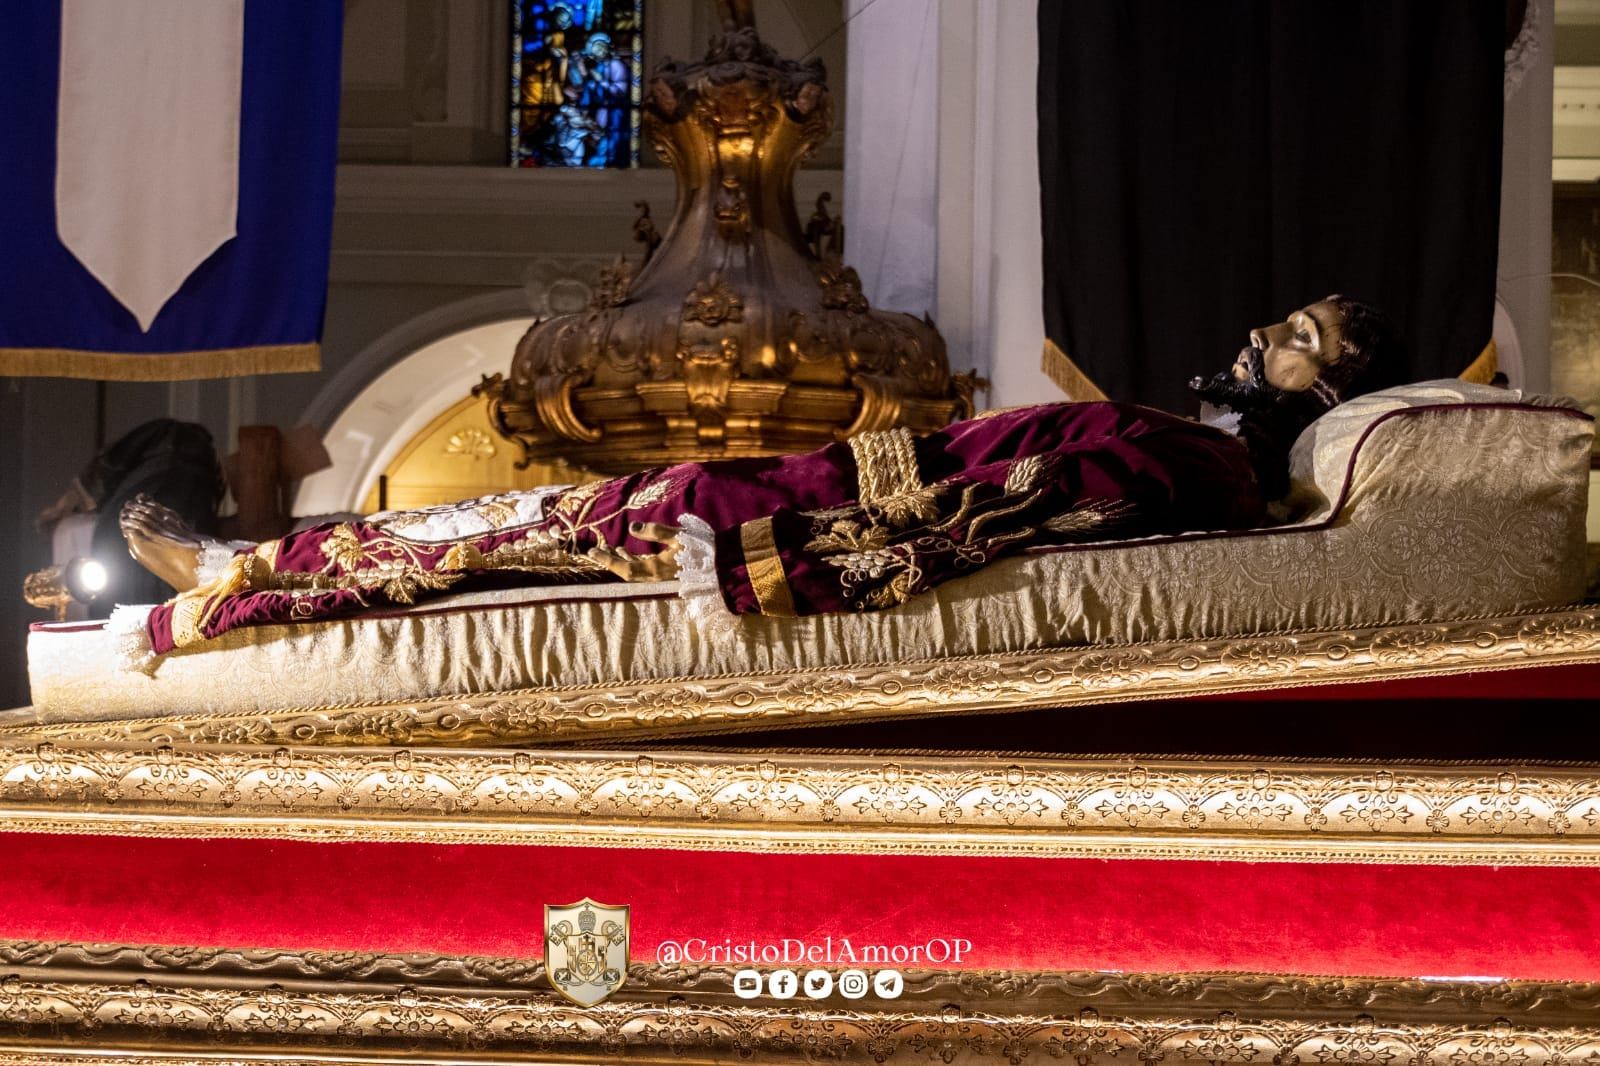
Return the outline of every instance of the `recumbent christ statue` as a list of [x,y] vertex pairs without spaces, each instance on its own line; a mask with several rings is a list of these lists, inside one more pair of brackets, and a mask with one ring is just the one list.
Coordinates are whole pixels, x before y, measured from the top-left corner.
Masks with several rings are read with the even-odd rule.
[[1395,365],[1395,331],[1380,311],[1337,294],[1293,312],[1281,323],[1255,330],[1231,367],[1189,385],[1223,415],[1201,423],[1140,405],[1113,402],[1055,403],[993,411],[918,438],[904,428],[868,433],[800,455],[731,459],[656,468],[592,484],[544,488],[306,528],[258,545],[205,542],[160,504],[141,499],[126,507],[121,523],[132,555],[179,592],[142,619],[150,652],[160,655],[243,626],[318,620],[455,591],[575,582],[680,580],[680,593],[731,614],[797,615],[885,609],[1016,552],[1068,544],[1200,531],[1236,531],[1266,524],[1268,504],[1287,491],[1288,450],[1303,429],[1343,400],[1389,383],[1383,373]]

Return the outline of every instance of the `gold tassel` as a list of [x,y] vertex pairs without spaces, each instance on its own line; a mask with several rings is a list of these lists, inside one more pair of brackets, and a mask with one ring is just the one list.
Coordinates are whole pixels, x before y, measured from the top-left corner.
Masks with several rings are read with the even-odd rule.
[[1081,402],[1107,400],[1107,396],[1071,359],[1060,347],[1047,338],[1044,343],[1042,358],[1042,369],[1070,400]]
[[476,570],[489,568],[488,562],[479,550],[473,544],[462,542],[451,545],[439,563],[439,571],[449,571]]
[[1492,338],[1474,361],[1459,375],[1459,379],[1467,382],[1486,385],[1492,384],[1498,369],[1498,355],[1496,342]]
[[205,640],[204,628],[224,601],[232,597],[271,586],[272,565],[257,554],[242,554],[234,557],[217,577],[211,581],[179,594],[173,601],[172,630],[176,647],[184,647]]

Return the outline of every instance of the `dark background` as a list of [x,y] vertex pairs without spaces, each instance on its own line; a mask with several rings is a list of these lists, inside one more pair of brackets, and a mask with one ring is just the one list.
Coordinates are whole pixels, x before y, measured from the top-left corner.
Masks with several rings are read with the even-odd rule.
[[1245,343],[1248,328],[1278,321],[1289,311],[1338,291],[1389,311],[1408,338],[1409,364],[1394,376],[1412,381],[1457,375],[1490,339],[1495,290],[1507,12],[1502,4],[1451,0],[1297,0],[1293,3],[1048,0],[1040,4],[1040,146],[1047,334],[1113,399],[1141,401],[1183,412],[1196,407],[1184,384],[1192,375],[1219,370]]

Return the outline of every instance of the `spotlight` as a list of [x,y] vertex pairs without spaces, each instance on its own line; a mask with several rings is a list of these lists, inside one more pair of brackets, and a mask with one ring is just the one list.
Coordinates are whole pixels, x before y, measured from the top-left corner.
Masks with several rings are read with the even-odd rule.
[[68,606],[73,600],[88,605],[106,590],[110,582],[110,574],[105,565],[94,559],[78,557],[61,566],[53,566],[28,574],[24,582],[24,597],[31,606],[54,611],[58,620],[65,620]]
[[69,591],[75,599],[82,603],[89,604],[105,591],[109,583],[109,573],[103,564],[93,558],[75,558],[68,563],[65,569],[64,578]]

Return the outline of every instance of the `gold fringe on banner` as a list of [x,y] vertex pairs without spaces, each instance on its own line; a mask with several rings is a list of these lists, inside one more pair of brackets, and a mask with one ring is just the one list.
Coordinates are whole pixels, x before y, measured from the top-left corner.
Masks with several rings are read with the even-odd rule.
[[145,382],[232,377],[321,370],[320,343],[308,343],[170,353],[116,353],[63,349],[0,348],[0,376],[56,377],[113,381],[140,381]]
[[1108,399],[1105,393],[1087,376],[1076,365],[1054,342],[1047,338],[1044,343],[1042,358],[1042,369],[1071,401],[1099,401]]
[[1499,371],[1497,345],[1492,339],[1468,367],[1459,376],[1459,380],[1485,385],[1492,384],[1494,376]]

